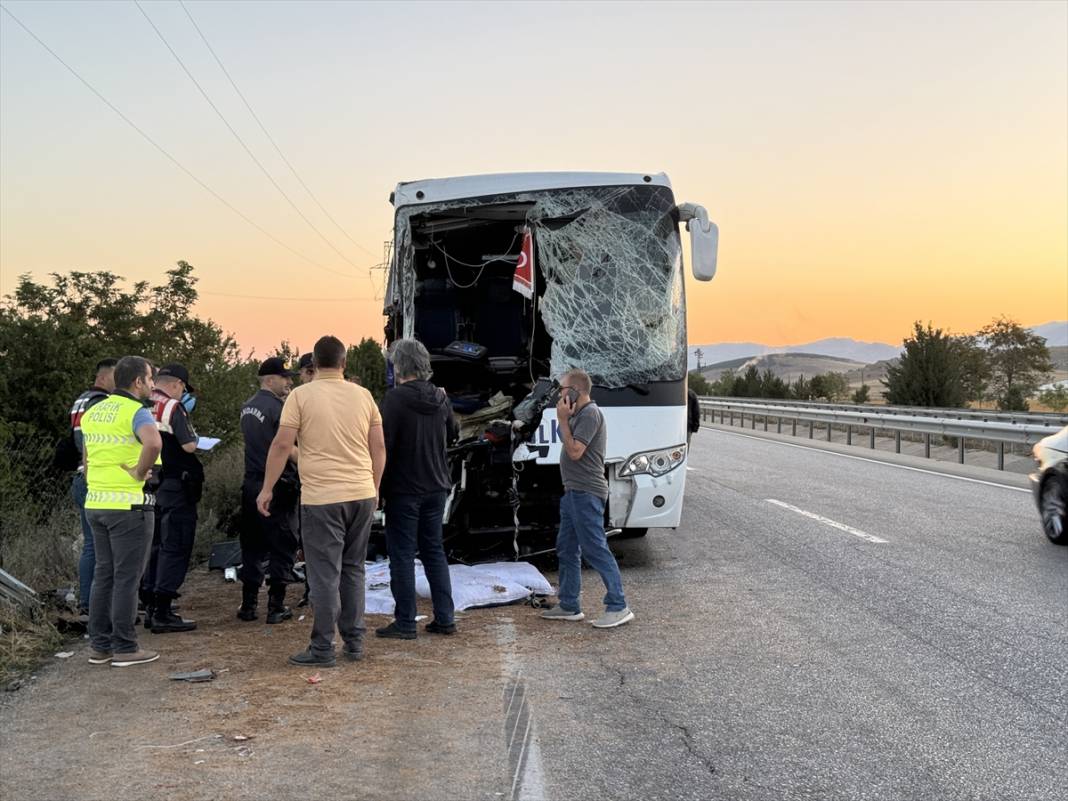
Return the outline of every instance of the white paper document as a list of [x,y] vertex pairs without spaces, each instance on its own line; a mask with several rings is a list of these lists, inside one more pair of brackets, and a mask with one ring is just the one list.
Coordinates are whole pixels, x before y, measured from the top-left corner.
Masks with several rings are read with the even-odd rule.
[[199,436],[197,442],[197,449],[203,451],[209,451],[219,444],[221,440],[218,438]]

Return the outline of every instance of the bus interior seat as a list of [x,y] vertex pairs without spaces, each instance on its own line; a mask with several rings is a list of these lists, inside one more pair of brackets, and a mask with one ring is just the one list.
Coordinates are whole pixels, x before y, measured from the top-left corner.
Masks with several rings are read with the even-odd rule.
[[517,356],[524,352],[524,312],[523,297],[512,289],[512,277],[508,275],[484,279],[485,287],[479,308],[477,323],[478,343],[487,346],[489,357],[504,356]]
[[422,342],[429,351],[439,351],[456,339],[457,325],[455,300],[446,279],[423,279],[417,288],[415,302],[416,311],[414,324],[416,337]]

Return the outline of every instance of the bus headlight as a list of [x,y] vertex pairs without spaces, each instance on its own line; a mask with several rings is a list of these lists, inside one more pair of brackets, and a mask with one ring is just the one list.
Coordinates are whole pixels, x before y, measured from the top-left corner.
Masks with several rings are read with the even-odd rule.
[[661,450],[639,453],[629,458],[620,469],[618,475],[622,477],[644,474],[659,476],[664,475],[684,463],[686,455],[686,445],[679,445],[672,448]]

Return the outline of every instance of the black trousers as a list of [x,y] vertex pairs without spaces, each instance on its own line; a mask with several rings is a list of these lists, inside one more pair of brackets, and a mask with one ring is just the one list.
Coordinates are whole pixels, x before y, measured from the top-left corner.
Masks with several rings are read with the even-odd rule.
[[178,480],[165,480],[158,489],[156,499],[155,529],[148,564],[141,586],[142,594],[159,594],[172,599],[177,597],[188,571],[194,545],[198,518],[196,503],[192,489]]
[[298,544],[298,499],[296,487],[283,482],[276,483],[268,518],[261,515],[256,508],[256,499],[262,488],[262,480],[246,479],[242,486],[242,523],[240,537],[243,561],[238,575],[242,583],[260,586],[266,577],[268,585],[285,584],[294,582],[293,568]]

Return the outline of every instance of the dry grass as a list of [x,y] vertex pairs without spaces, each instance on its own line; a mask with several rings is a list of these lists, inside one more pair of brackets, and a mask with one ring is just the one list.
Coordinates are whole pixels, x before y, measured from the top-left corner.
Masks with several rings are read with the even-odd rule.
[[[69,476],[31,492],[20,486],[17,500],[14,492],[4,500],[2,529],[0,533],[0,566],[21,581],[45,596],[55,589],[76,586],[81,545],[81,529],[78,514],[69,493]],[[64,637],[51,622],[57,619],[56,610],[47,604],[38,610],[18,609],[5,604],[0,609],[0,686],[5,686],[13,679],[26,674],[62,645]],[[239,447],[231,447],[205,458],[206,481],[193,560],[195,564],[207,558],[214,542],[236,536],[227,526],[240,504],[240,487],[243,474],[243,450]]]
[[32,671],[45,659],[61,647],[65,638],[49,620],[46,610],[18,609],[8,603],[0,602],[0,689],[7,687],[10,683]]

